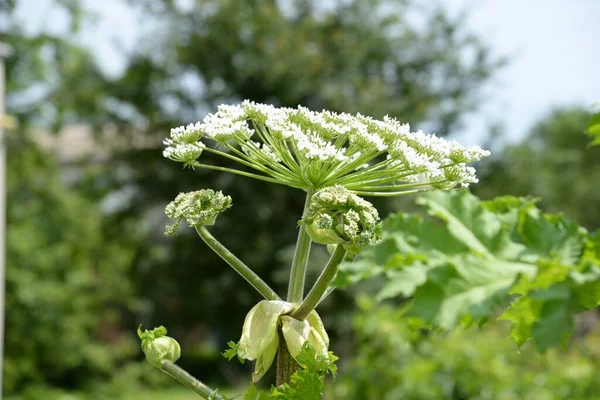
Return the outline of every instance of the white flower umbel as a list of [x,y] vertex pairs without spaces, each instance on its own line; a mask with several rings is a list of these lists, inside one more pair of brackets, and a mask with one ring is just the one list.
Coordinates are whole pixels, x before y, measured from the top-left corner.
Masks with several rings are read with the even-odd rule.
[[[327,111],[315,112],[304,107],[282,108],[246,101],[241,105],[221,105],[216,113],[207,115],[202,122],[172,129],[170,137],[165,142],[164,156],[189,166],[225,171],[306,190],[313,190],[338,184],[358,194],[368,196],[391,196],[435,188],[448,189],[458,185],[465,186],[477,182],[474,169],[465,165],[488,156],[489,152],[476,146],[467,148],[454,141],[448,141],[431,134],[410,131],[409,126],[389,117],[379,120],[359,114],[355,115]],[[233,160],[245,166],[245,170],[206,164],[197,161],[205,150]],[[209,139],[215,141],[217,146],[208,146],[203,141]]]

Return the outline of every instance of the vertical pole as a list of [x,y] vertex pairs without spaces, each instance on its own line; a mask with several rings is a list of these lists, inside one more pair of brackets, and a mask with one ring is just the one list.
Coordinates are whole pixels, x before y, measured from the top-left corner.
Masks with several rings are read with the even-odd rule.
[[0,42],[0,400],[2,400],[3,376],[4,342],[4,336],[5,328],[4,324],[5,318],[5,272],[6,250],[6,171],[7,167],[6,160],[6,150],[4,134],[4,123],[7,119],[5,116],[5,69],[4,58],[9,56],[12,52],[11,47]]

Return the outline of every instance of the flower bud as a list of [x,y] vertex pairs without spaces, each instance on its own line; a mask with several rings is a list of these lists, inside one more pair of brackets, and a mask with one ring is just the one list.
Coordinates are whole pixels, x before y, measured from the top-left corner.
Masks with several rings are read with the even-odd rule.
[[150,331],[146,330],[142,333],[140,324],[137,333],[141,340],[141,346],[148,362],[152,365],[158,368],[162,368],[163,363],[166,361],[170,361],[174,363],[180,358],[181,352],[180,346],[176,340],[166,335],[168,331],[162,326],[161,326]]
[[185,193],[181,193],[170,203],[166,206],[165,211],[166,215],[171,219],[176,220],[173,224],[167,225],[165,234],[168,236],[174,235],[179,228],[183,217],[191,227],[196,227],[202,225],[213,225],[218,214],[231,206],[231,196],[226,196],[220,191],[216,192],[210,189],[204,189],[202,190]]
[[328,245],[341,243],[350,255],[356,255],[366,246],[377,244],[382,240],[381,229],[378,213],[372,204],[340,185],[322,188],[313,195],[305,216],[302,221],[308,234],[314,242]]
[[263,300],[253,307],[246,316],[242,330],[242,335],[238,347],[238,356],[244,359],[252,360],[256,360],[255,369],[252,376],[253,382],[258,382],[268,370],[274,360],[279,344],[279,338],[278,329],[280,316],[285,313],[290,312],[293,308],[293,304],[279,300],[277,301]]
[[296,359],[304,343],[308,341],[315,349],[317,354],[328,356],[329,338],[318,314],[313,310],[309,315],[306,320],[302,321],[293,318],[286,314],[294,309],[294,304],[279,300],[277,301],[263,300],[250,310],[244,322],[241,338],[237,347],[237,353],[238,357],[249,360],[256,360],[255,369],[252,375],[253,384],[258,382],[268,370],[273,362],[279,346],[279,327],[281,323],[283,335],[290,354]]
[[282,331],[290,354],[295,358],[299,355],[304,344],[308,341],[315,350],[317,355],[321,355],[328,356],[329,338],[318,314],[313,310],[306,320],[301,321],[287,315],[281,316],[282,326]]

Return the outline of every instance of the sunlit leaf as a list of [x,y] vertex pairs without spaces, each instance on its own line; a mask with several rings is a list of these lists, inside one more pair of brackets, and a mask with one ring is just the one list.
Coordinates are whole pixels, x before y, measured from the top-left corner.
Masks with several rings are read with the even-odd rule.
[[507,196],[483,202],[465,190],[453,192],[434,192],[421,197],[417,202],[425,207],[431,218],[423,219],[417,216],[403,214],[391,215],[384,223],[384,243],[368,250],[354,263],[342,264],[340,275],[349,284],[373,276],[385,276],[384,283],[376,298],[381,300],[397,297],[413,299],[407,315],[418,319],[431,326],[449,330],[459,325],[483,324],[503,309],[500,319],[511,322],[511,337],[520,345],[532,339],[539,350],[564,345],[574,331],[574,314],[600,304],[600,242],[596,236],[590,236],[585,229],[561,216],[545,214],[535,206],[534,200]]

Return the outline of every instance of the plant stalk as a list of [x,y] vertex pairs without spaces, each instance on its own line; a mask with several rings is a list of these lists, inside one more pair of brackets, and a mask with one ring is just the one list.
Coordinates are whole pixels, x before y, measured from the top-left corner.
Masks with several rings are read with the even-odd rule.
[[277,293],[251,269],[223,245],[209,232],[205,226],[200,226],[195,229],[205,243],[237,272],[267,300],[281,300]]
[[195,378],[186,371],[172,362],[170,361],[165,361],[162,365],[162,371],[166,373],[175,379],[189,389],[203,397],[204,399],[208,399],[212,394],[212,399],[219,400],[223,400],[223,397],[219,395],[216,391],[212,389]]
[[[287,301],[294,303],[300,303],[303,298],[304,287],[307,265],[311,244],[311,240],[304,226],[300,224],[296,247],[291,269],[288,290]],[[307,194],[302,217],[303,219],[309,206],[313,193],[314,193],[312,189],[307,189]]]
[[336,274],[340,263],[345,259],[346,251],[342,245],[338,244],[321,274],[308,294],[299,307],[290,314],[294,318],[300,320],[306,319],[311,312],[315,309],[328,289]]
[[[288,302],[299,304],[303,298],[305,278],[308,260],[311,244],[311,240],[305,229],[304,225],[300,224],[299,232],[290,274],[287,298]],[[289,382],[292,375],[298,370],[299,366],[289,352],[283,335],[280,328],[279,333],[280,337],[277,355],[277,362],[276,385],[279,386]],[[303,219],[310,204],[314,191],[308,188],[302,216]]]
[[277,353],[276,387],[289,382],[291,377],[300,367],[292,356],[289,352],[285,339],[281,330],[279,327],[279,345]]

